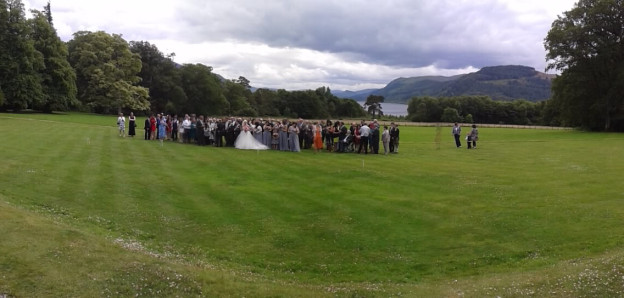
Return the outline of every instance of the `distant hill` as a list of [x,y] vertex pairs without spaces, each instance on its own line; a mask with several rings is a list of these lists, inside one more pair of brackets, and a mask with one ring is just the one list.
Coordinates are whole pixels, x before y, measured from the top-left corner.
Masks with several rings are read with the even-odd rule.
[[467,95],[483,95],[488,96],[495,100],[504,100],[525,99],[531,101],[538,101],[550,98],[551,79],[555,76],[536,71],[534,68],[525,66],[511,66],[501,66],[485,67],[477,72],[449,77],[439,76],[426,76],[406,78],[399,78],[392,81],[382,89],[372,89],[357,91],[347,91],[350,93],[332,92],[337,96],[363,101],[371,94],[384,96],[386,102],[399,103],[407,103],[413,96],[426,96],[441,97]]
[[353,91],[348,91],[350,90],[343,91],[339,91],[331,90],[332,94],[338,97],[343,98],[358,98],[364,95],[364,99],[373,92],[374,92],[380,89],[363,89],[365,90]]

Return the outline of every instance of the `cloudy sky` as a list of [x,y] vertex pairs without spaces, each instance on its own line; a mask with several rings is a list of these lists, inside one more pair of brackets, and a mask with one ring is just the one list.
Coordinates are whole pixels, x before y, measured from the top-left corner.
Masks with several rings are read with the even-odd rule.
[[[229,79],[244,76],[256,87],[294,89],[315,89],[321,86],[328,86],[334,90],[357,90],[382,87],[395,78],[428,75],[451,75],[472,72],[486,66],[503,65],[527,65],[543,72],[546,65],[543,41],[553,21],[564,12],[573,8],[575,0],[267,0],[114,0],[102,1],[50,0],[55,27],[62,40],[69,41],[75,31],[86,30],[122,34],[127,41],[148,41],[155,45],[164,53],[175,53],[175,61],[179,63],[200,63],[214,67],[215,72]],[[23,0],[27,9],[42,9],[48,0]]]

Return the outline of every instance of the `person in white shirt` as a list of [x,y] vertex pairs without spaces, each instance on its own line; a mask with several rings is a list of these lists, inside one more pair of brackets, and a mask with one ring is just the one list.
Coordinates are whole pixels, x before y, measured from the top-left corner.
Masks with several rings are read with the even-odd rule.
[[362,147],[364,147],[365,154],[368,154],[368,141],[370,133],[370,129],[366,123],[362,123],[364,124],[360,127],[360,145],[358,149],[358,154],[361,153]]
[[125,137],[125,118],[123,115],[123,113],[119,113],[118,120],[117,118],[117,123],[119,130],[119,136],[121,137]]
[[182,126],[184,130],[184,143],[189,143],[191,142],[190,137],[191,124],[190,117],[186,113],[184,121],[182,122]]

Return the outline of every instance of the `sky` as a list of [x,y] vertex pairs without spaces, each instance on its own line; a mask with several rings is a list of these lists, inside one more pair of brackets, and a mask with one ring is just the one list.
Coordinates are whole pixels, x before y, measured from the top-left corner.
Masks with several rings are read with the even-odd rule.
[[[546,64],[543,41],[554,20],[560,15],[574,7],[575,0],[271,0],[110,0],[106,1],[50,0],[54,25],[62,40],[69,41],[76,31],[103,31],[122,35],[128,41],[148,41],[165,54],[175,53],[174,61],[178,63],[199,63],[213,67],[213,71],[228,79],[247,78],[253,87],[276,88],[290,90],[313,89],[323,86],[336,90],[358,90],[383,87],[395,78],[431,75],[446,76],[474,72],[483,67],[501,65],[525,65],[544,72]],[[49,0],[23,0],[26,9],[42,9]]]

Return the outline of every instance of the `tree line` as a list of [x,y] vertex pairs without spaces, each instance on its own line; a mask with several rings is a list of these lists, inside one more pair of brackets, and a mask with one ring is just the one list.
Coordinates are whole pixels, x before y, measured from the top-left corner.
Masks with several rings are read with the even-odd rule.
[[531,125],[536,125],[559,126],[561,123],[554,113],[549,113],[549,108],[548,101],[536,102],[532,102],[525,100],[503,101],[496,101],[486,96],[457,96],[453,97],[415,97],[410,100],[408,104],[408,119],[415,122],[451,122],[502,124]]
[[[121,35],[98,32],[79,31],[74,34],[73,39],[66,43],[59,38],[54,27],[49,3],[40,11],[33,9],[31,18],[27,18],[21,0],[0,0],[0,110],[15,110],[33,109],[46,112],[73,110],[103,113],[115,113],[119,111],[151,111],[175,114],[188,112],[209,115],[271,116],[314,118],[358,118],[366,116],[367,112],[354,100],[337,98],[326,86],[311,90],[295,91],[260,89],[252,91],[249,80],[241,76],[237,79],[227,80],[212,72],[212,67],[200,64],[178,64],[173,61],[174,53],[164,55],[156,46],[144,41],[125,41]],[[624,131],[624,16],[621,0],[580,0],[572,9],[556,19],[546,37],[544,45],[547,52],[548,68],[561,72],[552,82],[552,99],[535,103],[523,100],[495,101],[483,96],[433,97],[416,97],[409,102],[407,119],[415,121],[457,121],[486,123],[559,125],[581,127],[592,130]],[[367,98],[367,109],[370,114],[382,115],[381,104],[383,97]]]
[[237,79],[228,80],[212,72],[212,67],[201,64],[178,64],[174,62],[174,53],[164,55],[156,46],[145,41],[125,41],[121,35],[102,32],[79,31],[73,34],[73,39],[65,43],[59,37],[54,27],[50,4],[46,5],[42,11],[32,10],[32,18],[27,18],[22,0],[0,0],[0,109],[18,111],[29,109],[47,112],[74,110],[101,113],[116,113],[120,111],[151,112],[161,112],[170,114],[191,113],[208,115],[259,116],[274,116],[312,118],[358,118],[366,115],[365,110],[354,100],[337,98],[326,86],[312,90],[295,91],[259,89],[252,92],[249,80],[241,76]]

